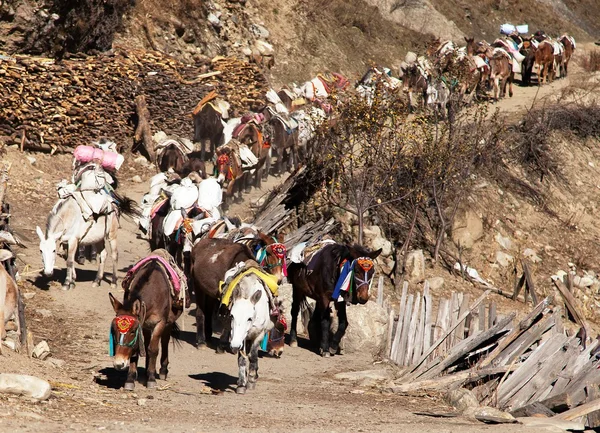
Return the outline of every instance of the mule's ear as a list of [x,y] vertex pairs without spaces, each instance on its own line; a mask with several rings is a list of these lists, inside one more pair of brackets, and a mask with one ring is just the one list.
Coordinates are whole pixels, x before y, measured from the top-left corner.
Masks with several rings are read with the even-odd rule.
[[381,254],[382,250],[381,247],[379,250],[373,251],[368,254],[368,257],[374,260]]
[[262,290],[258,290],[252,295],[250,300],[252,303],[253,304],[257,304],[258,302],[261,298],[262,294]]
[[139,316],[139,314],[142,308],[142,304],[140,300],[138,299],[136,300],[135,300],[132,306],[132,314],[135,316]]
[[266,245],[273,243],[273,239],[261,231],[259,229],[258,233],[259,237],[265,244]]
[[279,243],[283,243],[285,239],[285,235],[283,233],[279,233],[281,234],[278,234],[277,239]]
[[115,313],[119,313],[117,312],[122,309],[123,305],[109,292],[109,298],[115,312]]
[[10,259],[14,256],[12,252],[6,249],[0,249],[0,262],[3,262]]
[[39,226],[36,226],[36,232],[39,237],[41,241],[45,240],[45,236],[43,232]]

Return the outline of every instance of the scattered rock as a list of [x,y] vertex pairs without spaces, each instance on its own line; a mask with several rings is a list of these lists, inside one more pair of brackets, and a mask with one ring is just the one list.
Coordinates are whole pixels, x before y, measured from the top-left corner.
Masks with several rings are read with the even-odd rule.
[[54,366],[58,368],[63,368],[66,363],[67,362],[61,359],[50,357],[49,359],[48,357],[48,362]]
[[21,395],[38,400],[47,400],[51,393],[51,386],[47,381],[33,376],[16,374],[2,373],[0,375],[0,392],[4,393],[8,393]]
[[148,161],[145,156],[140,156],[136,158],[134,160],[135,164],[148,165]]
[[36,313],[40,314],[42,317],[47,318],[52,316],[52,312],[50,310],[44,309],[36,309]]
[[50,354],[50,349],[46,341],[44,340],[43,340],[34,347],[32,354],[33,357],[41,360],[45,360]]
[[446,399],[450,405],[457,409],[461,413],[466,411],[471,408],[478,408],[479,404],[478,400],[473,392],[464,388],[461,388],[449,391],[446,395]]
[[476,242],[483,237],[484,232],[482,219],[472,210],[468,210],[463,213],[457,213],[453,223],[451,234],[452,239],[455,244],[467,248],[471,248],[474,244]]
[[495,237],[496,242],[504,248],[504,249],[509,250],[513,249],[513,242],[507,237],[502,236],[500,233],[497,233]]
[[37,161],[37,159],[35,157],[31,156],[27,156],[27,158],[31,165],[34,165]]
[[347,307],[347,319],[349,323],[343,341],[344,350],[348,353],[359,352],[367,352],[373,355],[379,354],[383,349],[386,343],[388,322],[388,315],[387,311],[376,303],[371,301],[363,305],[351,305]]
[[516,419],[511,414],[495,408],[487,406],[480,407],[471,407],[467,409],[462,414],[469,417],[477,418],[491,418],[499,420],[497,421],[514,422]]
[[32,299],[35,295],[35,292],[22,292],[22,296],[27,300],[28,300]]
[[523,256],[529,260],[533,263],[538,263],[542,261],[542,259],[538,256],[536,251],[530,248],[526,248],[523,252]]
[[138,407],[139,406],[145,406],[147,402],[147,399],[143,398],[141,398],[137,400]]
[[207,19],[210,24],[214,27],[218,29],[222,27],[222,24],[219,18],[220,14],[219,12],[215,13],[210,12],[212,13],[209,13]]
[[433,277],[428,279],[429,285],[431,290],[434,292],[441,290],[443,287],[445,282],[444,278],[440,277]]
[[335,378],[340,380],[359,381],[365,379],[372,379],[378,381],[383,381],[388,380],[393,378],[393,375],[391,371],[382,369],[375,370],[368,370],[352,372],[347,372],[339,373],[334,376]]
[[132,181],[137,183],[141,183],[143,182],[141,177],[139,175],[135,175],[134,177],[133,175]]
[[424,255],[422,250],[413,250],[407,254],[405,274],[409,282],[415,284],[425,281],[425,260]]
[[269,38],[270,34],[268,30],[263,26],[258,24],[253,24],[250,26],[250,30],[256,37],[260,38],[265,39]]
[[496,262],[500,265],[504,267],[507,267],[514,262],[514,257],[508,254],[501,251],[497,251],[496,254]]

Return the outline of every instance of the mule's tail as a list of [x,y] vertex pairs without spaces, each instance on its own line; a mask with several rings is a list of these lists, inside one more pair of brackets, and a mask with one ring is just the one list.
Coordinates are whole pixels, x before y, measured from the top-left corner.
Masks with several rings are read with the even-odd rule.
[[111,192],[113,193],[118,210],[121,215],[125,215],[136,218],[140,218],[142,215],[140,208],[134,200],[126,196],[122,196],[115,191]]
[[182,339],[181,330],[177,323],[176,322],[172,324],[170,335],[172,337],[173,345],[178,348],[182,348]]
[[309,304],[306,298],[304,298],[300,304],[300,315],[302,324],[305,330],[308,330],[310,320],[314,312],[314,308]]

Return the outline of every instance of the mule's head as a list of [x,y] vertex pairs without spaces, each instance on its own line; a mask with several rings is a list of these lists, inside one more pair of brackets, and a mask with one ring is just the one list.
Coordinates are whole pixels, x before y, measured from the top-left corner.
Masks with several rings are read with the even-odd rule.
[[217,180],[222,185],[226,180],[230,180],[232,177],[232,162],[230,153],[226,151],[222,151],[221,153],[217,155],[217,160],[216,167],[218,175]]
[[361,304],[365,304],[369,299],[369,291],[375,275],[375,265],[374,261],[380,254],[382,250],[380,249],[375,251],[369,252],[361,248],[355,246],[353,247],[349,247],[349,252],[353,259],[354,283],[356,299]]
[[127,311],[119,301],[109,292],[109,297],[117,316],[111,321],[110,336],[110,355],[114,357],[113,361],[113,365],[116,370],[126,370],[129,366],[131,357],[139,353],[140,356],[145,356],[143,339],[142,326],[146,312],[145,304],[139,300],[135,300],[132,305],[131,311]]
[[[241,279],[232,296],[232,305],[230,313],[231,321],[231,328],[230,343],[232,351],[235,353],[244,348],[244,344],[257,318],[257,304],[262,300],[266,302],[266,297],[263,296],[263,286],[258,277],[254,275],[250,275]],[[266,309],[268,315],[268,305]],[[250,293],[253,295],[245,296]]]
[[268,236],[261,232],[257,233],[265,245],[258,253],[260,257],[257,257],[257,261],[266,271],[278,278],[278,285],[282,282],[284,277],[287,277],[287,264],[286,260],[287,256],[287,250],[285,246],[282,242],[282,235],[279,239],[275,239]]
[[39,246],[42,258],[43,268],[43,272],[45,276],[52,276],[56,259],[56,251],[57,243],[61,235],[60,233],[56,234],[51,234],[47,239],[39,226],[36,226],[36,232],[40,239],[40,246]]

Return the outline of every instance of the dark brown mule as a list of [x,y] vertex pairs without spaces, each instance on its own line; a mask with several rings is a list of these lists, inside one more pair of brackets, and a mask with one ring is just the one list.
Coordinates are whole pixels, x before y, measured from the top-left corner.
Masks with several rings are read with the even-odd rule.
[[137,373],[137,365],[139,356],[146,356],[147,388],[154,388],[156,384],[156,362],[159,351],[159,342],[161,346],[161,366],[158,377],[163,380],[167,379],[169,361],[168,356],[168,343],[173,332],[176,336],[177,327],[176,322],[183,310],[183,302],[173,299],[170,289],[171,282],[164,268],[159,262],[151,260],[141,266],[133,276],[128,287],[125,291],[123,303],[119,302],[110,292],[109,297],[116,314],[111,324],[111,338],[114,342],[114,359],[113,364],[116,370],[129,370],[124,388],[130,390],[134,390]]
[[193,152],[188,155],[188,159],[179,170],[175,170],[178,175],[182,178],[188,177],[190,173],[194,172],[198,173],[201,179],[206,179],[207,175],[205,162],[202,160],[201,151],[196,151],[198,152]]
[[[212,335],[212,316],[218,306],[220,294],[219,285],[228,270],[234,267],[237,263],[256,259],[249,246],[226,239],[212,239],[208,238],[199,240],[194,246],[191,255],[191,268],[189,280],[194,292],[197,306],[196,310],[197,334],[196,343],[197,347],[205,346],[207,341]],[[284,264],[272,248],[267,247],[265,260],[263,266],[268,273],[276,276],[280,282],[283,277],[283,268]],[[223,351],[226,336],[223,334],[218,350]]]
[[538,65],[538,86],[548,82],[548,78],[551,82],[554,77],[554,47],[548,40],[542,40],[535,51],[535,65]]
[[535,61],[535,54],[536,48],[531,41],[532,37],[522,37],[522,44],[520,49],[520,53],[526,57],[522,62],[521,67],[521,81],[522,85],[527,86],[531,85],[531,78]]
[[[321,325],[320,354],[325,357],[338,352],[340,342],[345,333],[348,323],[346,313],[346,301],[355,304],[365,304],[369,299],[369,286],[374,276],[375,268],[373,261],[380,255],[381,249],[371,252],[358,245],[351,246],[333,243],[325,246],[313,255],[307,266],[303,263],[290,263],[288,267],[288,278],[293,286],[292,321],[290,333],[290,345],[297,345],[297,318],[300,308],[306,297],[310,297],[316,301],[315,313],[320,320]],[[341,267],[346,261],[353,274],[350,281],[354,288],[350,293],[344,292],[343,300],[332,299],[337,284],[340,279]],[[338,328],[330,345],[329,336],[331,322],[329,306],[333,300],[338,318]]]
[[221,113],[216,110],[212,105],[213,104],[205,103],[197,113],[193,115],[194,123],[194,142],[199,142],[201,147],[201,160],[206,161],[205,155],[206,147],[207,141],[209,145],[209,157],[212,157],[217,147],[222,144],[224,139],[223,132],[224,127],[222,120]]
[[[408,94],[409,102],[409,106],[412,111],[419,107],[424,108],[427,102],[427,94],[428,82],[427,77],[425,74],[417,64],[413,64],[406,67],[402,67],[402,71],[403,75],[402,79],[403,87],[403,91]],[[421,96],[421,100],[419,104],[415,103],[414,98],[415,93]]]
[[563,45],[564,49],[563,58],[563,62],[562,67],[560,73],[561,77],[566,77],[568,73],[568,65],[571,58],[575,49],[575,43],[574,39],[570,36],[565,34],[560,39],[560,41]]
[[261,183],[268,175],[270,167],[270,145],[266,144],[263,139],[263,135],[258,124],[254,122],[248,122],[239,132],[237,138],[242,144],[246,144],[251,150],[258,160],[258,164],[254,176],[254,182],[253,186],[257,188],[261,188]]
[[292,131],[286,123],[290,122],[290,117],[281,113],[277,113],[270,107],[266,107],[263,111],[267,125],[265,129],[272,150],[277,158],[275,169],[275,174],[282,174],[284,170],[284,163],[287,158],[288,164],[287,170],[293,171],[299,165],[298,140],[298,126]]
[[175,144],[169,144],[165,148],[160,150],[157,155],[157,159],[156,163],[157,167],[160,172],[166,172],[170,170],[177,172],[181,171],[188,159],[187,155],[184,154],[179,147]]
[[217,156],[216,169],[219,182],[223,185],[227,185],[224,190],[223,205],[227,207],[229,199],[235,199],[235,194],[238,193],[238,199],[242,200],[242,193],[247,173],[243,171],[240,159],[238,155],[236,155],[234,147],[228,144],[222,146],[217,149]]

